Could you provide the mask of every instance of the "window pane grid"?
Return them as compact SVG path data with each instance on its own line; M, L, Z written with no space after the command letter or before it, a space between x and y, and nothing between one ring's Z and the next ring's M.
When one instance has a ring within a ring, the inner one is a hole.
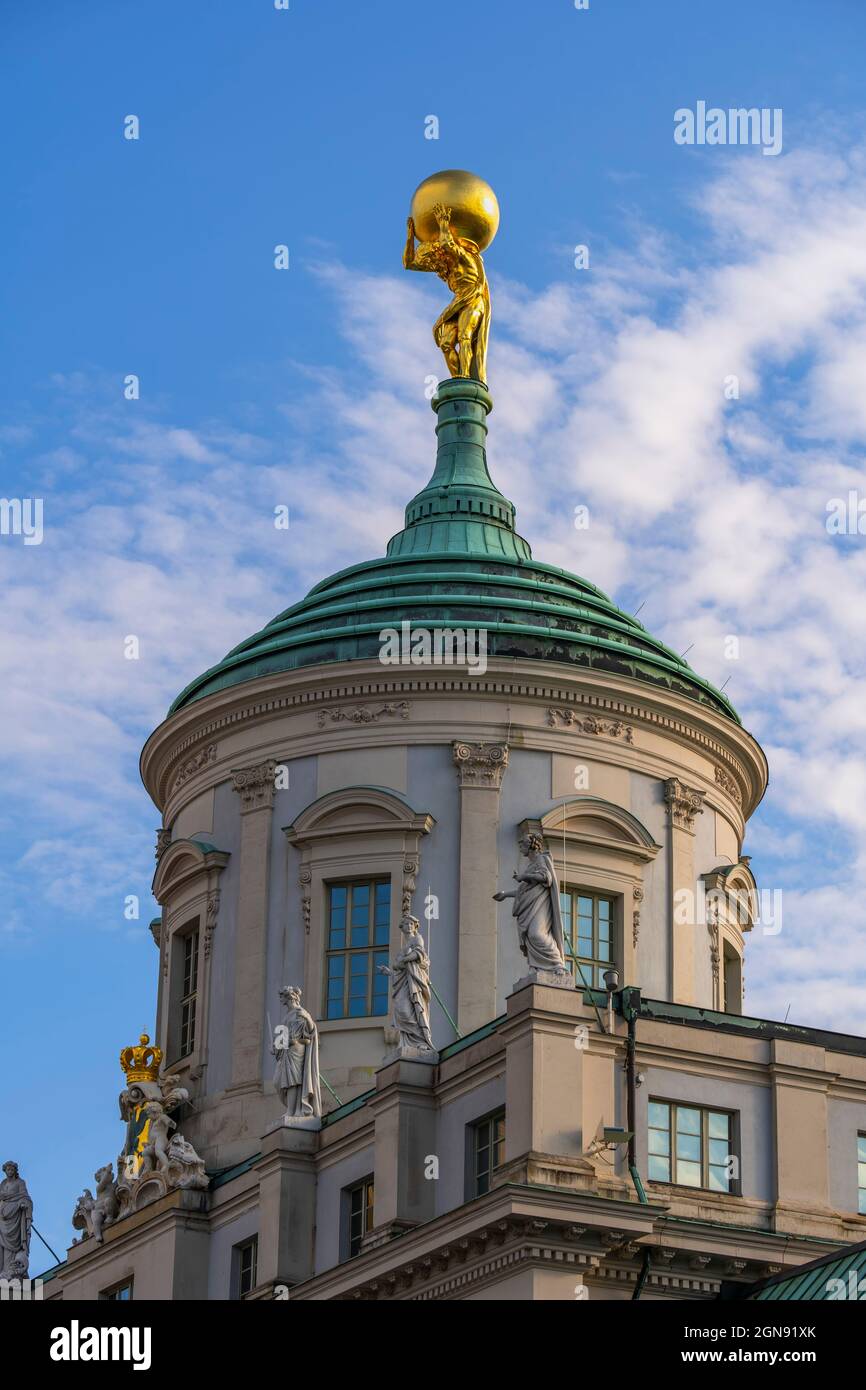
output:
M388 977L378 973L378 966L387 964L387 950L375 950L389 945L391 903L390 880L365 880L353 883L328 885L328 948L326 958L326 981L324 1011L327 1018L354 1018L386 1015L388 1006Z
M732 1192L734 1184L730 1168L732 1141L731 1116L726 1112L718 1112L691 1106L682 1106L652 1100L649 1105L648 1126L648 1176L650 1180L677 1184L721 1192Z
M866 1216L866 1134L860 1133L857 1140L858 1176L858 1213Z
M489 1191L493 1173L503 1165L505 1146L505 1115L504 1110L479 1122L473 1127L473 1164L474 1194L479 1197Z
M613 959L613 932L614 906L612 898L583 892L568 886L559 893L569 967L578 984L596 988L604 988L603 974L611 967Z
M354 1257L360 1253L364 1235L373 1228L374 1200L374 1178L367 1178L350 1190L349 1256Z
M187 1056L192 1052L195 1044L197 979L199 946L199 931L191 931L183 938L182 945L180 1017L180 1056Z

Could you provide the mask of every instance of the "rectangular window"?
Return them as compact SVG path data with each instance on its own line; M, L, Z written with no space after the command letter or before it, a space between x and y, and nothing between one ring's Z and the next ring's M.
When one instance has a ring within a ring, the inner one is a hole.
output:
M181 941L181 975L179 1056L184 1057L192 1053L195 1043L199 932L195 930L186 934Z
M98 1301L130 1301L132 1298L132 1292L133 1284L131 1279L110 1289L100 1292L98 1296Z
M373 1227L374 1205L374 1180L372 1176L364 1179L348 1191L349 1205L348 1254L351 1259L361 1252L363 1238Z
M472 1125L472 1184L472 1196L481 1196L489 1191L493 1173L503 1165L505 1149L505 1111L501 1110Z
M858 1172L858 1213L866 1215L866 1133L860 1133L857 1140Z
M614 901L612 897L587 892L578 888L566 887L560 894L567 961L578 985L595 988L604 988L603 973L613 966Z
M387 964L390 926L391 890L390 880L367 880L351 883L331 884L328 888L328 934L326 960L326 989L325 1014L328 1019L386 1015L388 1007L388 977L378 972L378 966Z
M233 1252L233 1298L241 1299L255 1288L257 1280L257 1236L254 1236L234 1247Z
M648 1176L650 1180L678 1184L720 1192L737 1191L736 1162L733 1162L733 1114L697 1107L651 1100L649 1104L649 1139Z

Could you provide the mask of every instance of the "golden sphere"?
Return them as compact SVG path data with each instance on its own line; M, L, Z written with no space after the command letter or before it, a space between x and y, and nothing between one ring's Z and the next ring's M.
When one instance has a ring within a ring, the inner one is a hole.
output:
M452 209L452 226L457 235L472 239L482 252L490 245L498 230L500 214L497 198L489 184L474 173L462 170L444 170L429 176L418 187L412 199L411 212L418 238L425 242L435 241L439 235L439 227L433 209L438 202Z

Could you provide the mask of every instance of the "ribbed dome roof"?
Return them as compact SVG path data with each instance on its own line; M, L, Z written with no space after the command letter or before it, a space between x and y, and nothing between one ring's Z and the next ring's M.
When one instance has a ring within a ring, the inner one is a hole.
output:
M682 658L651 636L635 618L619 609L596 587L565 571L533 560L529 546L514 530L514 507L491 483L485 455L486 416L493 404L484 385L459 377L440 384L432 404L437 413L437 464L431 481L406 507L406 527L391 540L385 557L348 568L317 584L303 600L286 610L187 687L172 704L172 711L232 685L298 667L378 657L384 628L485 628L488 657L545 660L629 676L686 695L739 721L727 698L693 672Z

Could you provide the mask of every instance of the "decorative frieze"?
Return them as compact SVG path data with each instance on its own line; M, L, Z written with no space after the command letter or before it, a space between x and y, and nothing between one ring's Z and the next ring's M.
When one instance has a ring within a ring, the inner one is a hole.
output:
M318 724L321 729L328 723L348 722L358 725L373 723L384 717L398 717L405 720L409 718L410 706L408 701L386 703L377 708L372 708L367 705L358 705L353 708L341 707L319 711L317 715Z
M273 804L277 764L271 759L252 767L232 771L232 787L240 796L242 814L252 811L271 808Z
M739 785L729 771L725 768L715 764L714 773L716 785L728 794L738 805L742 805L742 794Z
M618 719L614 720L602 719L592 714L586 715L577 710L559 707L549 707L547 711L547 722L552 727L558 727L558 720L565 727L573 728L580 732L596 736L602 735L621 740L628 744L634 744L633 727Z
M694 835L696 816L703 813L704 793L687 786L677 778L670 778L664 782L665 800L674 826Z
M311 923L311 904L310 887L312 879L311 870L307 867L303 867L300 871L298 880L301 891L302 918L304 927L305 935L309 936Z
M500 788L503 774L508 764L509 749L507 744L495 744L454 742L452 746L453 758L457 771L460 787L473 787Z
M413 895L416 887L416 876L418 871L419 863L417 858L408 857L404 860L403 867L402 898L402 912L404 916L411 912Z
M636 885L633 888L634 907L633 912L633 947L636 948L638 943L640 924L640 906L644 897L644 889Z
M176 790L190 778L210 764L216 761L218 748L216 743L209 745L198 753L184 762L180 767L177 772L172 785L172 791Z
M205 958L210 957L213 934L216 928L220 902L220 890L216 889L207 896L204 941L204 952Z

